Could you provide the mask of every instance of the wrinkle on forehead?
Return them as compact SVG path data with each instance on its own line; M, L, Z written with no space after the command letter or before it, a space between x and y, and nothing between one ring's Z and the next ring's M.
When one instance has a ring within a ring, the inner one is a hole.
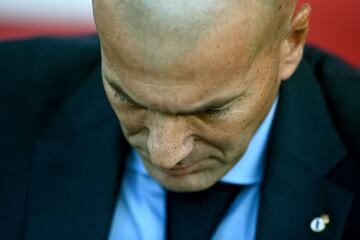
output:
M206 102L211 96L215 97L224 98L230 95L235 95L239 93L247 92L254 81L246 76L246 78L234 80L231 78L224 79L223 81L215 77L192 79L193 80L182 79L172 80L155 77L150 74L141 74L123 69L123 71L113 72L114 68L103 65L103 75L105 80L108 81L113 82L118 85L137 102L138 102L145 106L145 103L155 106L159 105L160 106L177 109L179 108L174 105L189 106L197 105L197 103Z

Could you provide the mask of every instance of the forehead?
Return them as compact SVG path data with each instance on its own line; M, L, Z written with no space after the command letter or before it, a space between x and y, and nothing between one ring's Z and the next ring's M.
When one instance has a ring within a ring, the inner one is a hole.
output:
M149 102L160 102L160 97L156 98L144 95L151 92L155 97L160 96L163 101L173 100L173 104L177 102L182 104L191 103L215 94L218 96L231 94L231 91L243 91L248 83L248 72L251 67L264 43L263 35L265 28L257 19L266 16L259 11L255 1L242 1L236 0L216 1L208 0L186 1L182 0L168 1L163 0L153 1L136 0L126 1L113 0L103 1L95 1L94 7L97 26L102 42L103 61L105 74L121 84L124 89L131 95ZM235 78L242 83L234 82Z
M208 75L180 77L172 78L167 75L160 75L147 72L141 72L130 69L123 68L119 71L113 72L114 68L108 67L109 65L105 63L103 66L103 74L106 85L110 86L114 91L119 85L123 92L136 102L148 108L166 112L187 112L191 109L195 109L211 102L214 103L225 99L229 99L240 95L245 96L252 83L248 78L240 79L236 79L237 76L229 76L229 79L222 76L217 77Z

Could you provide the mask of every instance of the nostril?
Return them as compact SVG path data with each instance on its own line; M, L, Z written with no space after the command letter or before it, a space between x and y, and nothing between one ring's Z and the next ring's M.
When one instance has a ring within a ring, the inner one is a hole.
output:
M185 161L183 160L181 161L178 163L177 162L177 166L184 166L185 165Z

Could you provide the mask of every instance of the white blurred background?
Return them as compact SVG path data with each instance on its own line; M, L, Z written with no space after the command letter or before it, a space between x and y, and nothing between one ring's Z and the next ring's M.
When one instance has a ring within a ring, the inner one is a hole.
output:
M83 34L95 32L95 29L92 17L92 11L91 0L0 0L0 39L7 39L31 36L40 35L64 35Z
M55 0L0 0L0 20L2 20L22 23L30 21L33 23L41 24L48 23L59 23L70 24L74 22L79 23L88 23L92 17L91 0L63 0L59 1Z

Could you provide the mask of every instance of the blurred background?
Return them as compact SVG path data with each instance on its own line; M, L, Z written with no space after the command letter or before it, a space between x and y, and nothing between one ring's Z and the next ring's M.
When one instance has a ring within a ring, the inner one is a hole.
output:
M43 35L54 35L59 36L80 35L94 33L95 31L94 23L92 19L92 13L91 0L0 0L0 40L4 40L29 37ZM360 0L300 0L300 3L309 2L313 9L312 16L311 28L308 42L327 50L345 59L349 62L360 67Z

